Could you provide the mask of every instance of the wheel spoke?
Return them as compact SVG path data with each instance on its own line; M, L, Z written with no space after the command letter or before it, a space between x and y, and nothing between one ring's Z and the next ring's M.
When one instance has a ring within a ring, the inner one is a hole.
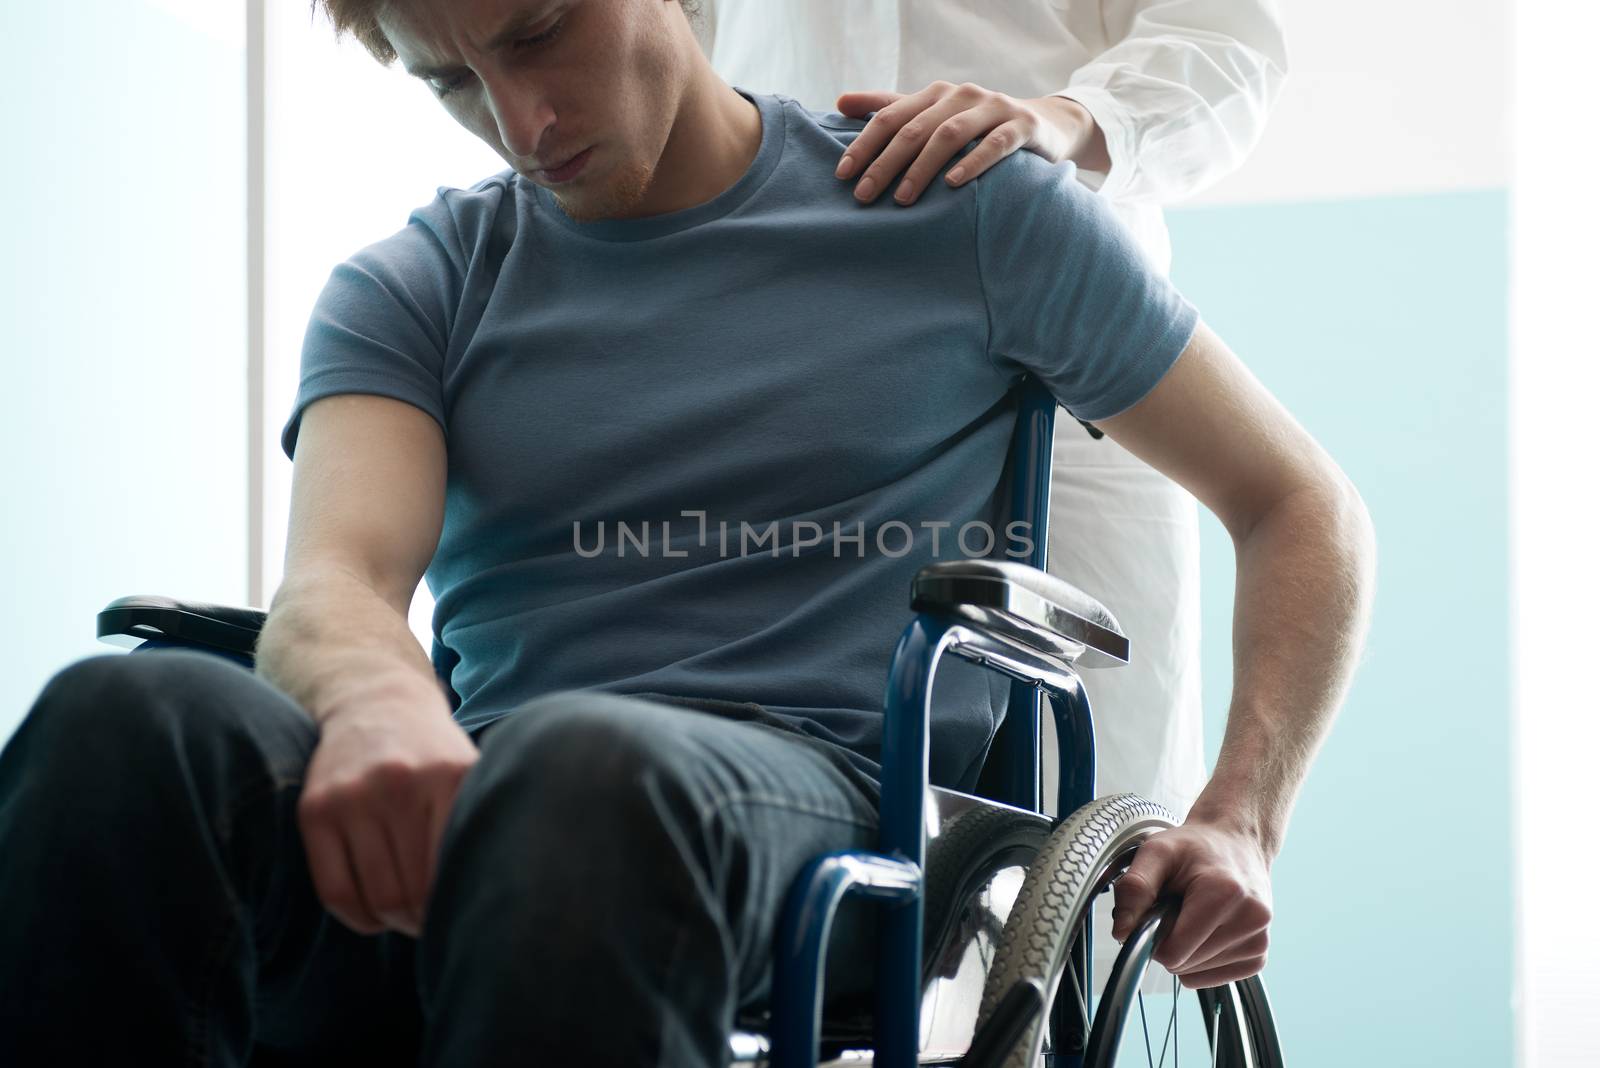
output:
M1213 1018L1210 1030L1211 1036L1211 1068L1215 1068L1218 1038L1220 1030L1220 1013L1222 1000L1219 996L1215 1000L1212 1014Z
M1154 1068L1154 1057L1151 1049L1150 1038L1145 1013L1141 989L1136 989L1136 994L1147 1053L1147 1064L1150 1068Z
M1178 1018L1178 1003L1181 992L1177 975L1172 974L1173 988L1172 1022L1174 1037L1173 1043L1174 1057L1174 1068L1179 1068L1179 1054L1181 1045Z
M1169 1017L1168 1026L1164 1035L1162 1047L1160 1056L1157 1062L1156 1068L1163 1068L1165 1060L1165 1055L1172 1036L1172 1025L1176 1018L1175 1009L1176 1005L1174 1002L1174 1011Z
M1083 1026L1085 1036L1089 1033L1092 1026L1083 992L1080 988L1073 963L1069 956L1066 969L1067 975L1071 982L1075 996L1074 1003L1078 1008Z

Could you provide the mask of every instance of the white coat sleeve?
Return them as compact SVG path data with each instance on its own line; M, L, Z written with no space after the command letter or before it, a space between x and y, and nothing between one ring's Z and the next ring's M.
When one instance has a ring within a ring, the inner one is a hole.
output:
M1171 203L1193 195L1238 167L1257 143L1287 74L1286 44L1275 0L1099 0L1109 47L1072 75L1067 87L1052 94L1072 98L1089 110L1104 133L1111 167L1101 182L1091 173L1080 174L1107 199Z

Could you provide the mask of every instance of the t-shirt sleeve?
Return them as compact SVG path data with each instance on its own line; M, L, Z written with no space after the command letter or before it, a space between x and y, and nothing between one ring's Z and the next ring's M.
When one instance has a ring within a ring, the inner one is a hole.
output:
M1187 346L1200 314L1142 254L1132 236L1102 199L1078 182L1071 162L1054 165L1031 153L1019 151L972 182L978 271L989 316L989 354L1000 372L1013 380L1025 371L1042 381L1074 416L1087 422L1114 416L1135 405L1155 386Z
M448 437L443 396L443 366L465 272L459 235L446 195L451 191L442 187L433 203L415 210L402 230L359 251L333 269L313 309L303 341L299 386L290 418L282 431L281 445L292 461L302 417L307 406L326 396L350 393L383 395L407 402L434 416Z

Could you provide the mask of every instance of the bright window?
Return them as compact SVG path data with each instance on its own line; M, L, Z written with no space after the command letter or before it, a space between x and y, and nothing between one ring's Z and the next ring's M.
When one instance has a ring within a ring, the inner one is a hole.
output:
M301 345L312 308L332 269L355 251L402 229L412 209L431 201L439 185L466 187L506 166L496 154L454 122L424 86L396 65L384 69L351 36L337 41L324 15L311 19L304 3L265 4L264 289L264 474L262 605L267 605L281 579L293 469L280 444L281 431L290 414L298 383ZM410 623L424 650L430 650L433 598L422 583L410 611Z

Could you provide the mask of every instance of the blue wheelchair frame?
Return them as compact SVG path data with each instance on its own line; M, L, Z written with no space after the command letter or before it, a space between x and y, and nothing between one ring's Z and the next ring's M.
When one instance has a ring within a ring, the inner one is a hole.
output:
M1060 757L1057 812L1064 817L1093 799L1095 788L1094 736L1090 703L1075 670L1060 658L1039 654L937 604L918 611L901 636L892 658L885 692L878 852L844 851L821 855L805 865L791 886L778 924L774 960L770 1062L773 1068L816 1068L819 1057L823 970L831 923L846 896L860 894L882 906L878 957L875 963L874 1064L882 1068L913 1068L919 1056L931 690L939 660L949 652L1012 677L1007 713L993 740L984 772L988 799L1041 815L1040 714L1046 694L1054 714ZM200 648L254 669L254 641L267 614L259 610L177 602L164 598L129 597L115 601L97 617L100 639L140 652L161 648ZM1034 547L1024 563L1043 572L1047 557L1051 456L1057 400L1037 381L1027 377L1013 389L1018 414L1010 451L1008 522L1027 523ZM454 711L461 701L449 682L458 658L434 636L431 660ZM1087 990L1091 932L1083 930L1081 948L1068 960L1082 990ZM1059 1005L1049 1007L1058 1044L1067 1020ZM1055 1050L1056 1065L1082 1063L1073 1053Z
M823 967L832 918L847 895L861 894L881 905L879 954L875 966L874 1065L880 1068L914 1068L920 1048L922 945L931 691L939 659L949 651L1012 676L1007 715L988 759L998 763L996 801L1041 814L1040 715L1044 694L1051 696L1061 760L1057 812L1064 816L1093 799L1095 787L1094 735L1089 701L1077 675L1055 663L994 643L958 617L939 611L921 611L908 623L893 654L884 700L883 768L878 852L840 851L818 856L796 876L779 922L774 962L772 1068L816 1068L819 1055ZM1043 571L1047 556L1052 441L1057 401L1031 377L1015 388L1018 409L1011 454L1009 520L1029 523L1034 542L1028 564ZM1089 989L1090 931L1084 930L1082 949L1071 961L1080 989ZM1056 1065L1069 1063L1058 1050Z

